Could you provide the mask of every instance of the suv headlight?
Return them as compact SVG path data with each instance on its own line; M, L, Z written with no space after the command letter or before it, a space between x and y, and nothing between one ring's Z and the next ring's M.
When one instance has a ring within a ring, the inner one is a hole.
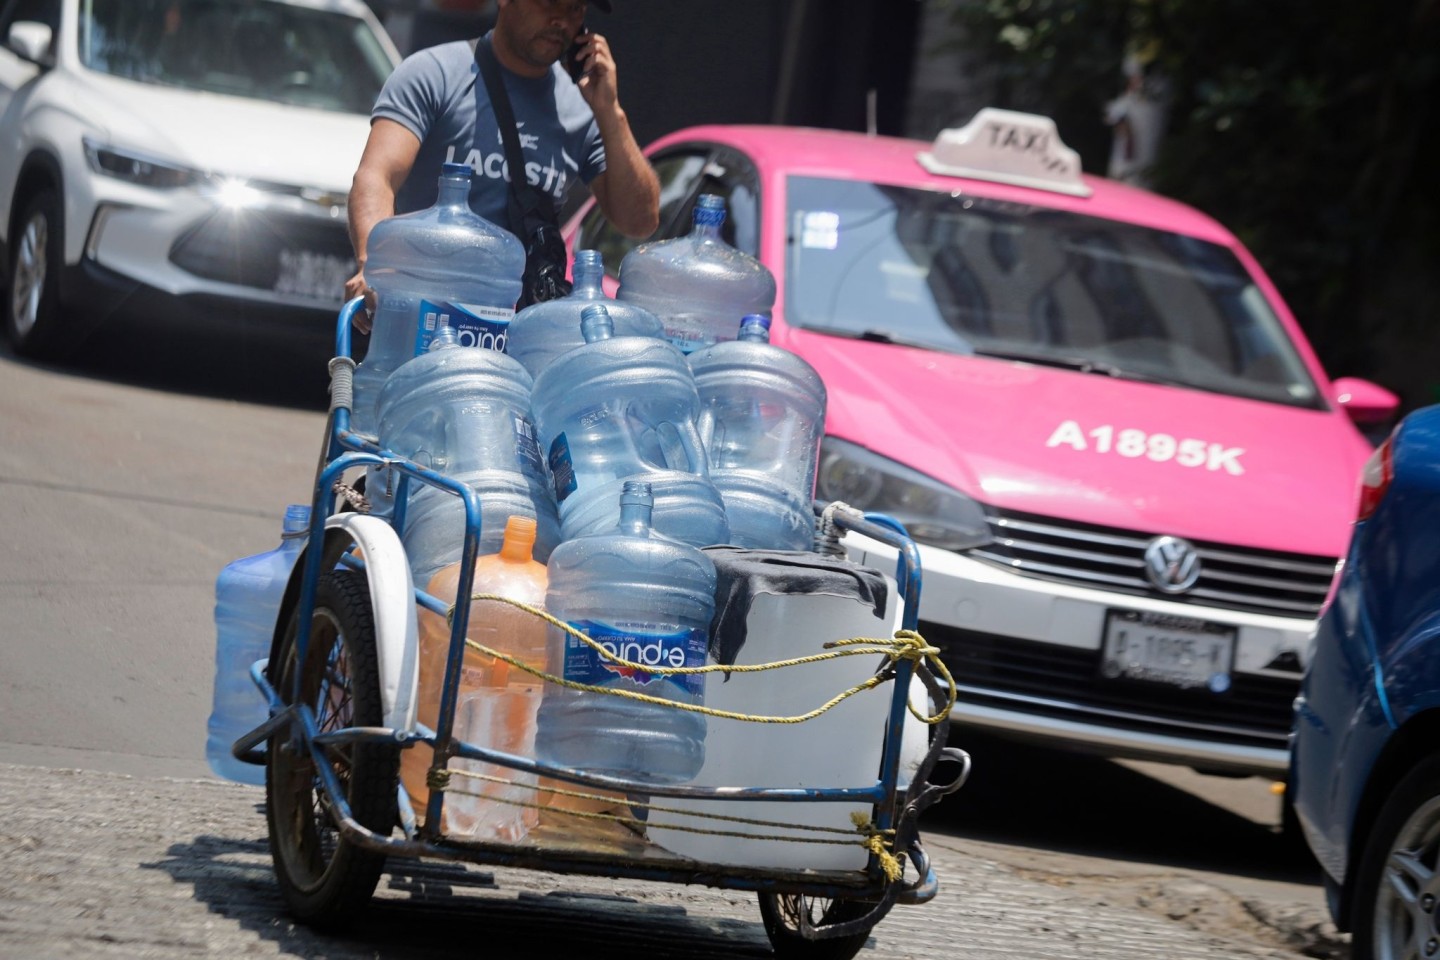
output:
M205 181L205 176L198 171L138 153L101 145L87 136L83 141L85 153L90 166L95 172L145 186L157 188L175 188L193 185Z
M914 540L947 550L961 550L991 542L992 536L983 511L977 502L951 487L910 468L849 442L828 436L822 439L817 477L817 495L824 501L842 501L859 510L886 514L903 524Z

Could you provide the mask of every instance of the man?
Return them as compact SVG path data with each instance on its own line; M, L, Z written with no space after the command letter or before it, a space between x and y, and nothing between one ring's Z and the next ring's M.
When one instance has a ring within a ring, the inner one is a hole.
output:
M498 0L498 15L490 40L515 115L530 184L549 195L557 210L576 177L586 181L609 221L630 237L646 237L657 228L659 187L655 173L642 154L619 102L615 62L603 35L582 31L587 0ZM476 213L509 230L504 146L471 43L461 41L424 49L407 57L385 85L372 112L372 127L349 194L349 228L359 270L344 287L347 299L368 293L364 277L366 241L374 224L395 214L426 208L435 202L441 163L468 162L475 172L470 202ZM577 39L583 74L577 84L557 62ZM357 312L356 327L367 333L371 322L365 311ZM611 0L588 0L608 13Z

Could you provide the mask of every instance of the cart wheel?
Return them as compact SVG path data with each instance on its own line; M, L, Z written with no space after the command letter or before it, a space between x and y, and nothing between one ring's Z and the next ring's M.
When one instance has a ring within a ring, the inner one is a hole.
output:
M759 904L764 926L776 957L782 960L850 960L861 950L869 936L869 930L832 939L806 940L800 930L800 917L804 916L810 926L815 927L837 924L861 918L871 911L876 904L865 900L830 899L799 894L774 894L761 892L759 896Z
M369 902L384 866L385 855L362 849L339 835L329 806L323 799L313 758L296 750L286 729L273 737L269 744L266 782L269 837L277 878L289 908L297 918L315 927L333 926ZM335 570L319 578L306 662L299 666L301 700L314 710L319 732L355 726L380 726L382 717L373 617L367 581L361 572ZM325 748L356 821L384 836L396 822L399 748L381 744L355 744ZM282 665L276 689L288 697L297 667L294 644L297 617L290 624L279 658Z

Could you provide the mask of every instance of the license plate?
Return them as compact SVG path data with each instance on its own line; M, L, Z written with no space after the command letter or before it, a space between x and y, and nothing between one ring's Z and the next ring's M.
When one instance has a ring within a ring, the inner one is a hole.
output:
M1185 689L1204 688L1220 694L1230 687L1237 627L1191 618L1138 611L1112 609L1107 612L1102 646L1101 673L1105 678L1141 680Z
M275 292L337 303L343 299L345 281L356 271L353 260L334 255L302 250L282 249L278 257L278 270L274 287Z

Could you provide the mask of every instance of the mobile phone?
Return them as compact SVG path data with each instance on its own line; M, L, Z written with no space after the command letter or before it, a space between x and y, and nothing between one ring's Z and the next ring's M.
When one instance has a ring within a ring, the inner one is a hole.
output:
M582 38L590 33L588 26L582 24L580 31L567 49L563 57L563 63L566 70L573 81L578 83L583 76L584 68L579 58L582 48Z

